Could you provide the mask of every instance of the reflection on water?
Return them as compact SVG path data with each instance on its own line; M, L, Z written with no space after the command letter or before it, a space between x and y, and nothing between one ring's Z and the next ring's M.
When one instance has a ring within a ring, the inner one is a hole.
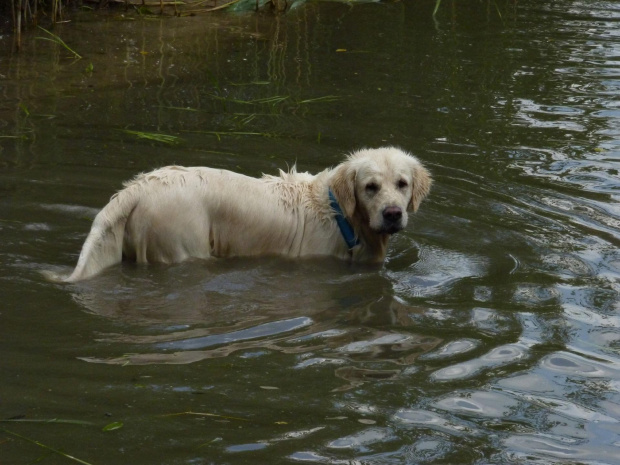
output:
M368 4L306 3L284 15L224 13L200 18L142 19L116 11L98 16L78 15L55 31L85 59L68 59L61 47L26 36L22 54L12 54L5 37L0 37L0 210L1 375L3 386L0 420L67 419L85 424L10 423L6 428L92 463L273 463L283 461L318 463L617 463L620 430L620 223L619 190L620 150L618 2L442 2L433 22L434 0ZM362 268L331 260L290 261L276 258L199 261L171 266L120 265L89 281L64 287L42 281L38 270L72 266L94 215L126 178L166 164L209 165L255 176L294 164L313 173L337 163L345 150L388 143L413 151L430 166L437 184L409 229L395 237L383 268ZM10 463L49 462L32 443L1 433L0 456ZM123 422L119 431L101 431L110 422Z
M132 353L109 358L81 356L82 360L99 363L127 365L162 364L185 364L251 350L267 350L293 354L304 354L298 368L315 364L375 361L407 366L412 365L418 356L434 348L442 341L438 338L365 327L371 320L395 327L402 320L407 327L412 325L407 315L420 310L385 297L390 291L390 282L363 268L353 269L347 263L327 261L292 261L281 259L244 260L234 259L203 263L187 263L171 267L151 267L147 278L138 267L125 266L126 276L112 269L101 277L72 286L73 299L89 312L136 326L139 333L103 333L96 335L99 342L133 347ZM358 384L381 375L375 370L346 368L336 372L337 376ZM331 355L329 359L307 358L318 350ZM347 327L337 322L346 315ZM371 283L372 292L366 291Z

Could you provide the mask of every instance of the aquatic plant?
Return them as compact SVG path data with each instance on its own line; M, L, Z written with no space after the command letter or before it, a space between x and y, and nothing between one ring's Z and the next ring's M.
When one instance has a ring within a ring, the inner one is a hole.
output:
M38 37L36 39L47 40L60 45L73 54L73 58L80 59L82 58L77 52L72 49L59 37L41 26L37 26L51 37Z
M50 13L49 17L54 24L62 19L63 13L63 0L52 0L49 4L43 0L11 0L11 10L16 40L16 45L19 50L21 43L21 33L28 24L36 24L39 14L39 7L46 6L50 7L46 8ZM68 4L71 0L64 0L64 4Z
M176 136L158 133L152 133L148 132L138 131L123 129L122 131L127 134L134 135L140 139L146 139L154 141L168 144L172 145L181 142L180 138Z
M55 448L49 446L39 441L23 435L4 428L0 428L0 432L1 431L6 434L22 440L35 445L46 450L51 453L61 456L69 460L79 463L83 465L91 465L90 463L80 459L74 456Z
M88 9L83 3L94 3L98 7L119 5L125 8L132 8L140 15L153 15L151 8L159 6L159 15L190 16L226 9L237 11L259 10L265 8L269 8L276 13L284 13L294 5L298 5L308 0L152 0L146 4L143 0L13 0L9 2L0 2L0 14L11 10L17 49L21 44L21 33L26 27L36 25L40 17L45 17L45 21L51 21L52 26L63 20L64 11L72 3ZM437 22L438 13L442 8L442 0L435 0L432 18ZM493 5L498 15L502 17L497 0L477 0L481 2L486 1L488 5ZM380 0L337 0L349 4L375 2ZM65 42L57 42L67 49Z

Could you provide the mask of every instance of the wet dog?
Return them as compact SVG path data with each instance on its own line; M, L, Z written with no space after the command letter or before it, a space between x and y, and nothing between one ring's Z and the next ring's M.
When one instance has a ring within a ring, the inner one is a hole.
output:
M74 282L89 278L125 258L142 263L174 263L193 258L252 256L275 254L290 257L326 255L359 262L383 262L389 237L407 226L409 212L415 212L429 192L432 181L428 172L417 158L397 148L384 147L375 149L362 149L351 154L340 165L317 174L280 171L279 176L266 175L261 178L254 178L228 171L203 167L170 166L140 175L125 184L96 217L83 247L75 270L68 277L49 272L47 276L55 281Z

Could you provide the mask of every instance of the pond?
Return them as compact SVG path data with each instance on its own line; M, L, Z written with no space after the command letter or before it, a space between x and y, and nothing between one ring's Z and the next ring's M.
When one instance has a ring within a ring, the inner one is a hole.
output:
M13 52L11 35L0 36L0 380L0 460L3 464L52 463L127 464L426 463L619 463L620 447L620 1L443 1L434 17L435 0L380 3L298 2L284 15L238 11L179 18L146 16L123 10L77 13L53 30L81 59L37 29L27 32L20 53ZM73 267L94 216L123 182L138 173L169 164L210 166L258 176L296 165L300 171L317 172L338 163L350 150L394 144L418 156L434 175L434 188L406 230L393 237L385 265L376 270L328 259L288 260L273 257L203 261L147 266L124 263L91 280L66 286L47 282L39 272Z

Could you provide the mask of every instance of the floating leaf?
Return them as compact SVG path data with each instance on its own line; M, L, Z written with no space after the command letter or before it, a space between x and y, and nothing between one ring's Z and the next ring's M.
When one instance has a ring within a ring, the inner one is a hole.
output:
M112 431L119 429L123 427L123 423L121 422L112 422L105 426L105 427L101 430L105 432Z

